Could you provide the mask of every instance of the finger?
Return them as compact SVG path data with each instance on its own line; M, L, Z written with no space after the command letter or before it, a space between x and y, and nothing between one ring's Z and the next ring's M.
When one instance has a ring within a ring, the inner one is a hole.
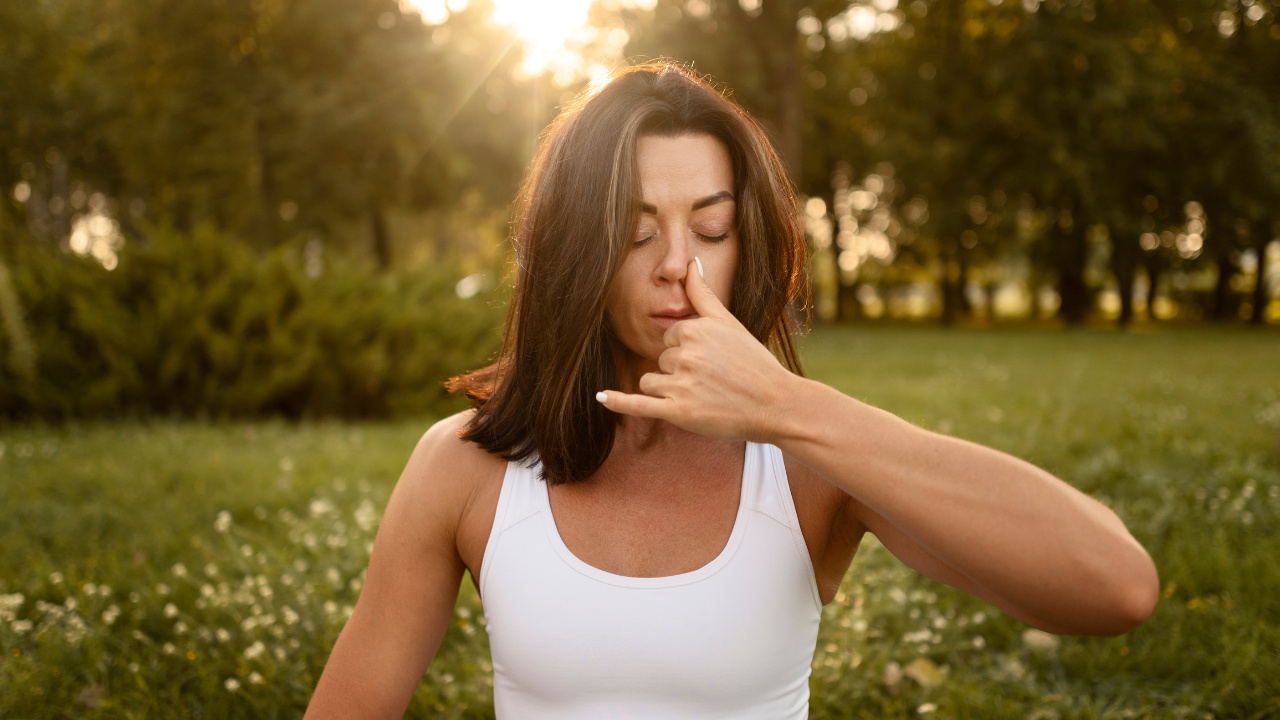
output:
M685 288L691 303L699 315L703 317L710 317L723 318L731 315L715 294L706 283L703 274L708 268L696 256L694 261L690 263L687 269L685 283Z
M638 383L639 389L646 396L660 399L672 397L670 390L674 387L675 378L670 374L658 373L647 373L640 378Z
M668 415L672 407L672 401L664 398L655 398L644 395L623 393L615 390L597 392L596 399L608 409L620 414L663 419L668 419Z
M679 358L679 350L673 346L661 353L658 359L658 365L661 372L672 376L676 371Z

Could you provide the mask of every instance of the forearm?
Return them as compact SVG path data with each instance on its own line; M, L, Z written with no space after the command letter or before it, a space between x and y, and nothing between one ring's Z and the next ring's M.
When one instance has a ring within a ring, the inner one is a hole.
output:
M917 428L889 413L870 407L816 382L799 379L783 398L771 441L892 524L947 565L1012 606L1070 632L1108 634L1124 631L1144 620L1158 582L1151 559L1110 510L1039 468L996 450Z

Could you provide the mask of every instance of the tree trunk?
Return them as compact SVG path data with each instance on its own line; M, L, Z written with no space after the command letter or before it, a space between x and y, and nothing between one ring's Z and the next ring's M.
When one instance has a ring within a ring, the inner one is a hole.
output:
M1254 222L1253 229L1253 242L1257 258L1256 281L1252 296L1252 311L1249 322L1254 325L1261 325L1265 322L1266 308L1269 301L1266 274L1266 249L1271 239L1270 220L1263 220Z
M967 292L969 277L970 264L969 259L970 253L964 249L960 249L957 254L958 274L956 282L956 303L958 312L965 317L973 317L973 308Z
M1160 271L1159 265L1154 253L1144 257L1144 265L1147 271L1148 283L1148 290L1145 302L1145 308L1148 321L1156 321L1155 307Z
M1088 313L1089 298L1088 288L1084 279L1084 272L1086 261L1086 252L1084 230L1084 223L1073 223L1072 229L1064 232L1062 238L1065 255L1059 269L1058 288L1060 299L1058 314L1068 325L1078 325L1084 322Z
M942 250L939 257L941 266L939 281L939 287L942 303L942 310L941 321L944 326L952 326L955 322L958 312L956 287L959 271L956 264L954 248L956 244L954 238L948 237L941 240Z
M1115 275L1120 301L1120 311L1117 323L1120 328L1128 327L1131 323L1134 315L1133 295L1136 272L1136 268L1132 258L1127 257L1121 253L1117 249L1113 249L1113 259L1112 268Z
M1231 318L1232 313L1230 289L1229 285L1231 277L1236 272L1236 267L1224 251L1217 259L1218 275L1213 294L1213 304L1211 317L1214 321L1223 322Z
M389 233L384 213L377 201L371 199L368 203L368 209L370 217L374 253L379 269L385 271L391 267L391 250Z

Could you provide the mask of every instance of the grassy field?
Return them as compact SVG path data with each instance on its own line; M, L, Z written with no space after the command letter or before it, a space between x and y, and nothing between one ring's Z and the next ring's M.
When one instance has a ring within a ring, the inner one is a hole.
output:
M1032 631L987 604L917 576L871 539L860 552L836 602L827 607L814 664L812 718L1280 718L1280 336L1273 331L1183 330L1149 333L855 328L820 330L801 344L809 375L926 427L995 446L1041 465L1114 508L1157 561L1165 591L1155 615L1145 626L1121 638L1056 638ZM0 428L0 717L293 717L299 715L356 596L381 508L414 442L431 421L424 420L356 424L150 422ZM467 582L444 647L412 702L411 717L492 717L491 673L480 608Z

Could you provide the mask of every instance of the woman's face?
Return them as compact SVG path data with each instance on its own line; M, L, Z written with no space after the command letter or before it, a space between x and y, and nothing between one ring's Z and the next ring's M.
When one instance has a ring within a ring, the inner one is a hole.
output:
M645 136L638 139L637 154L643 209L636 237L619 273L613 279L606 302L607 317L622 346L622 355L650 367L664 350L663 332L678 320L698 317L684 288L686 271L696 255L701 261L707 284L726 307L730 305L739 252L732 162L728 150L719 140L707 134L690 134L673 137Z

